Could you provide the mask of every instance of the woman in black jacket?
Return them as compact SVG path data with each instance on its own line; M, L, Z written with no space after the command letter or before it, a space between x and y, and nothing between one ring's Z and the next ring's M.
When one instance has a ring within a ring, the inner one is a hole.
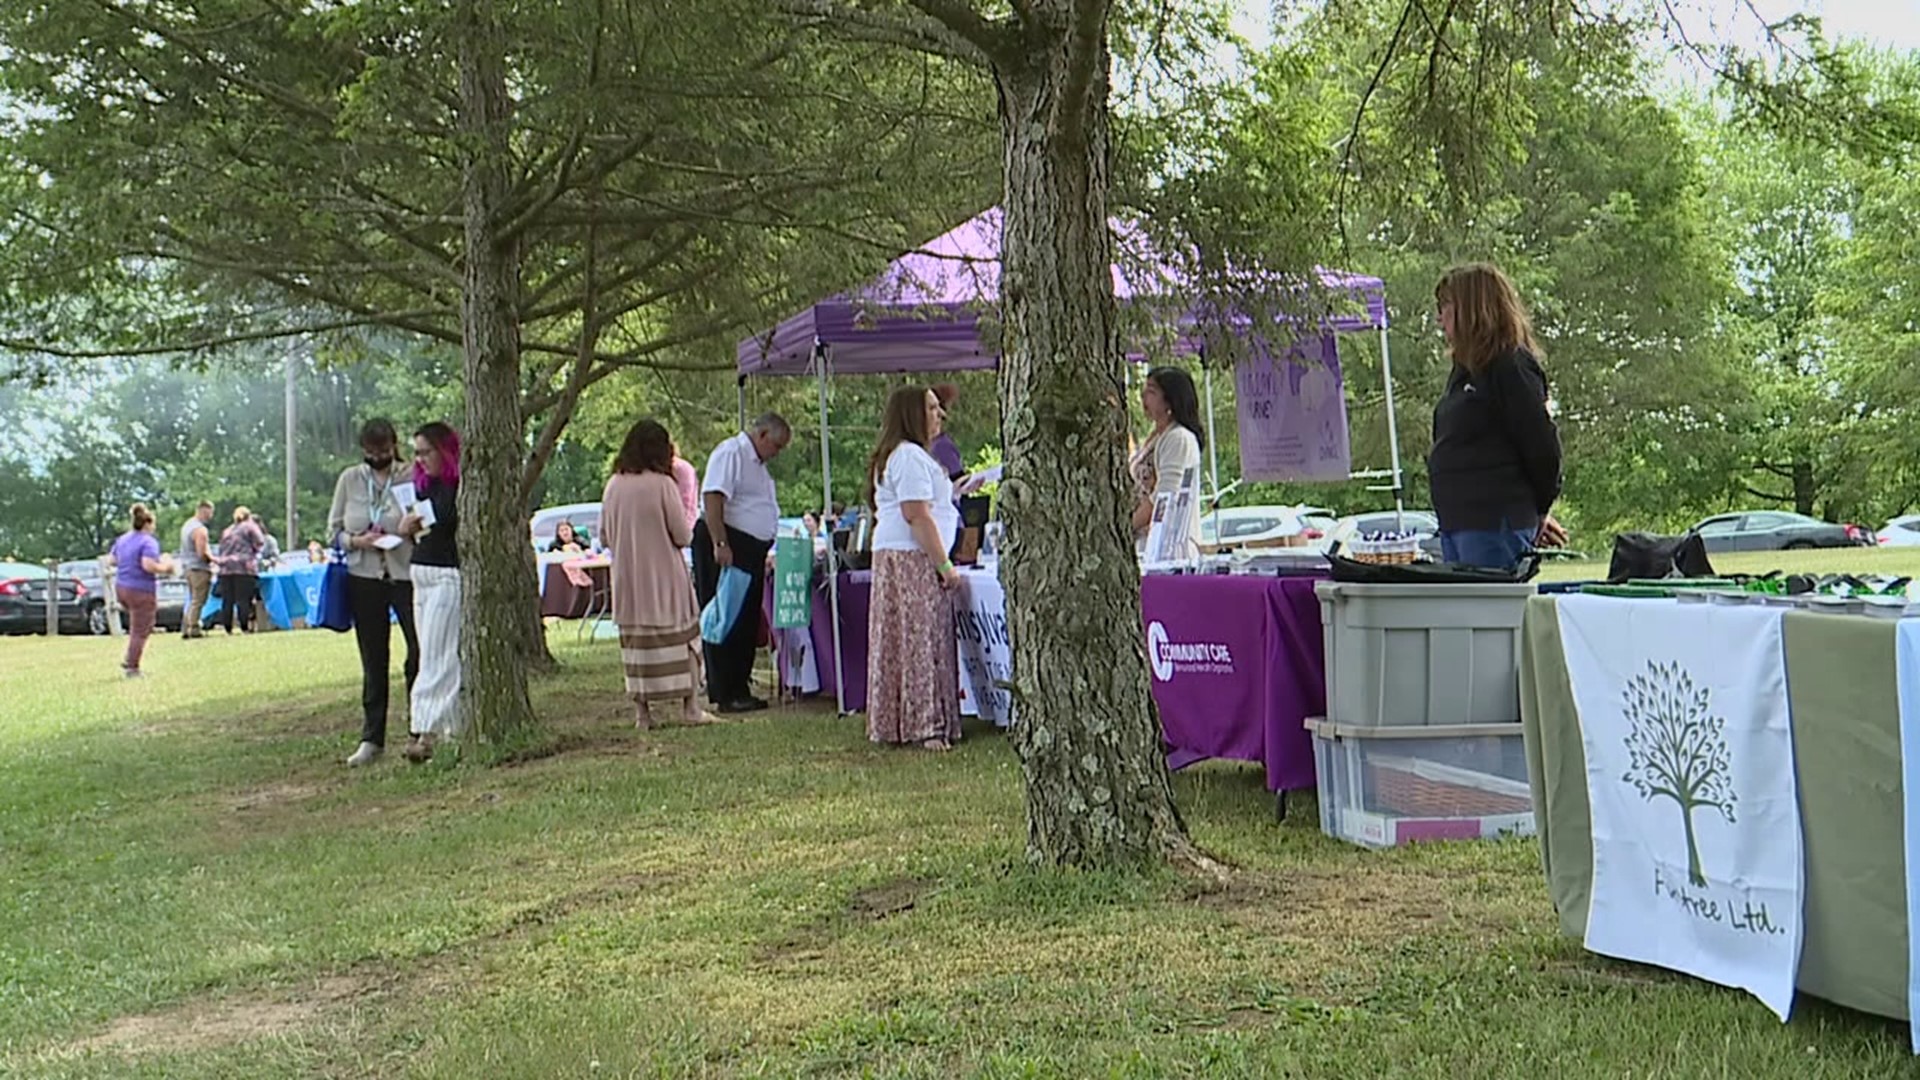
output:
M1447 270L1435 288L1439 317L1454 365L1444 394L1436 406L1427 470L1445 558L1450 563L1503 569L1510 568L1535 547L1561 544L1566 535L1549 512L1561 489L1561 445L1548 405L1548 386L1527 314L1509 278L1489 264L1471 264Z

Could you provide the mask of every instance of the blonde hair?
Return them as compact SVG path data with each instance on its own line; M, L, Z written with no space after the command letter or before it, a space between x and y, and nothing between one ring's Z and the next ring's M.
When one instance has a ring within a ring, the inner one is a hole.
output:
M1435 286L1436 303L1451 307L1453 330L1449 348L1454 361L1471 372L1479 373L1498 356L1522 347L1539 359L1542 353L1535 339L1530 318L1511 280L1491 263L1473 263L1449 268Z
M251 518L251 512L246 506L237 506L233 512L231 521L235 524L243 523Z
M143 503L135 502L131 507L130 513L132 526L135 531L141 531L154 524L155 517L148 507Z

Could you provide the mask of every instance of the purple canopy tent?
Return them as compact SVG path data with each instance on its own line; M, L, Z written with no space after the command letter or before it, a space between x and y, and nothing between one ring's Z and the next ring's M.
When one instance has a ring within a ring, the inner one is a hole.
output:
M813 375L818 381L823 477L823 519L831 510L831 460L828 437L828 382L833 374L941 373L995 368L1000 357L996 346L982 337L982 316L990 314L999 302L1001 211L992 207L923 246L896 259L875 279L844 294L820 300L762 333L741 341L736 349L741 418L745 424L745 382L753 375ZM1321 326L1335 332L1379 331L1391 453L1390 480L1397 510L1401 503L1402 478L1388 342L1384 284L1379 278L1323 269L1318 272L1319 287L1341 306L1320 316ZM1160 258L1138 226L1114 221L1114 238L1122 258L1113 268L1114 295L1120 301L1178 300L1184 277ZM1173 319L1171 343L1176 354L1203 353L1198 313L1189 312ZM840 654L837 582L828 574L836 656ZM1211 482L1219 498L1217 440L1209 437ZM1209 433L1213 426L1212 385L1205 377ZM844 686L836 686L839 706L844 713ZM1233 319L1240 330L1251 327L1251 319Z

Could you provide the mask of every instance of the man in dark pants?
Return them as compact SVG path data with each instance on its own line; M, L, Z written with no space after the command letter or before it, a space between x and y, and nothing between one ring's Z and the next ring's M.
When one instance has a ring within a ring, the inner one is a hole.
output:
M767 708L767 701L752 695L751 677L757 655L767 558L778 526L778 507L774 484L766 465L791 442L790 425L775 412L760 416L747 430L721 443L710 456L702 484L703 515L694 528L692 547L697 594L703 610L716 594L721 571L730 565L747 573L751 580L746 598L725 641L704 644L708 699L721 713L742 713Z

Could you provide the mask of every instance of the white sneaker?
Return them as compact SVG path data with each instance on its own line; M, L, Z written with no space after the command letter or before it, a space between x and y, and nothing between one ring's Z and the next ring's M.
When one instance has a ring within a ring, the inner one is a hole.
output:
M358 746L356 750L347 760L346 764L350 767L360 767L370 764L383 754L383 747L374 743L363 741Z

